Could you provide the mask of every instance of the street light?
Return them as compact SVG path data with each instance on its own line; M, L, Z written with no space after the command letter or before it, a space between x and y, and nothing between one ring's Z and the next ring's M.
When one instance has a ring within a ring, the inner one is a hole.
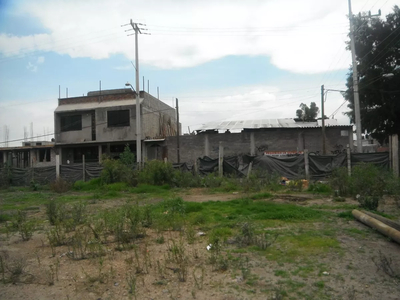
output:
M325 89L323 84L321 87L321 114L322 140L322 145L323 155L326 155L326 145L325 126L325 122L324 107L324 103L326 99L326 96L329 91L332 91L339 92L344 96L345 91L341 90L333 89Z
M141 124L140 105L140 96L129 82L128 82L124 84L126 85L124 86L130 86L133 91L135 95L136 101L136 156L139 170L141 167Z

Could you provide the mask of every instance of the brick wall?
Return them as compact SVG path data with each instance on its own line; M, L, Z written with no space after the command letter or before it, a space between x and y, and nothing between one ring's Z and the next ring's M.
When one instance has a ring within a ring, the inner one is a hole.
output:
M213 158L217 158L219 150L219 141L223 142L225 156L247 154L251 154L251 134L254 134L254 155L261 155L266 151L274 152L295 151L302 151L307 148L310 152L315 152L319 151L322 155L322 137L321 128L280 128L278 129L269 129L253 131L246 131L239 133L201 134L190 136L180 136L180 154L181 162L193 163L197 158L206 155L206 146L208 143L208 155ZM326 127L326 144L327 154L333 154L346 148L347 144L352 145L352 130L350 126L340 126L336 127ZM168 137L165 142L168 153L168 160L172 162L177 162L177 150L176 137Z

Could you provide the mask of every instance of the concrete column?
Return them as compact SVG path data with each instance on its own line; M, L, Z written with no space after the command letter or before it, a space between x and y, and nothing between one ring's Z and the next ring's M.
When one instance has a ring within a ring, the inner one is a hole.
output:
M204 137L205 138L204 143L205 146L204 153L205 156L210 156L209 138L208 134L205 134Z
M350 150L353 150L354 147L353 142L354 142L353 139L353 133L352 129L350 129L348 130L349 140Z
M251 156L255 156L255 139L254 132L251 132L250 135L250 154Z
M395 134L393 135L392 136L392 155L393 169L393 173L397 178L399 175L399 159L398 140L398 136L399 135Z
M219 145L219 157L218 164L219 176L222 177L223 175L223 157L224 153L223 144L220 140Z
M102 161L102 146L100 145L98 145L98 153L99 163L103 162Z
M5 167L7 160L7 152L4 152L3 155L3 163Z
M310 176L309 175L309 162L308 149L304 149L304 153L305 169L305 174L306 180L309 180Z
M247 177L248 178L249 178L251 174L253 165L253 161L251 162L250 163L248 168Z
M85 160L85 156L83 153L82 158L82 165L83 175L82 179L83 177L83 182L87 181L86 180L86 165Z
M351 176L351 150L349 144L347 146L346 152L347 150L347 162L348 176Z
M58 180L60 177L60 155L58 154L56 154L56 179Z

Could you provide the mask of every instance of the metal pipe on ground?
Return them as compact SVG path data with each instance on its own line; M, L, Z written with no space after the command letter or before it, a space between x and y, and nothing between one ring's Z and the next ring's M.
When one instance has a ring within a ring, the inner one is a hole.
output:
M353 209L352 214L356 219L365 224L375 229L384 235L385 235L389 237L395 241L400 244L400 231L397 230L372 217L358 210L354 210Z

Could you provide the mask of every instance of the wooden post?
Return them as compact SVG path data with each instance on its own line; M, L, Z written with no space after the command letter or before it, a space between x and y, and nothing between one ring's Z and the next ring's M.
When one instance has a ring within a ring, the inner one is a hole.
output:
M58 154L56 154L56 179L57 181L60 177L60 155Z
M219 155L218 166L219 176L222 177L223 175L223 154L224 156L223 151L223 144L220 140L219 145Z
M310 176L309 175L309 162L308 149L304 149L304 154L305 170L305 174L306 180L309 180Z
M393 170L392 153L392 135L389 135L389 169L392 170Z
M393 165L393 173L395 177L399 177L399 160L398 141L398 136L399 135L395 134L393 135L392 136L392 155L393 155L392 159Z
M85 156L83 153L82 157L82 161L83 177L83 182L87 181L84 179L86 179L86 175L85 168L86 170L85 165Z
M349 144L347 144L347 162L348 176L351 176L351 153Z

